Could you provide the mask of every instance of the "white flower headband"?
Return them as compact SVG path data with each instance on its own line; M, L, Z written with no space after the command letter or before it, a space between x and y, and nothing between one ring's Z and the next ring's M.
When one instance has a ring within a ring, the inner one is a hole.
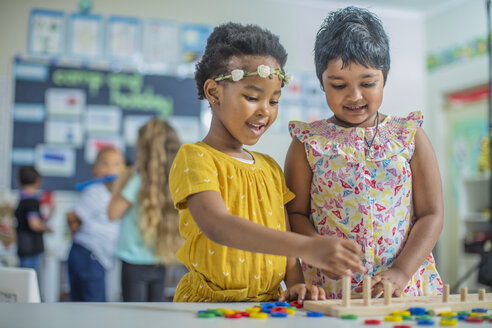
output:
M216 81L220 81L227 80L235 82L242 80L244 77L249 76L257 75L263 78L269 77L271 79L277 76L286 86L292 80L292 76L286 74L279 69L273 69L268 66L264 65L259 65L256 71L250 72L243 70L239 69L235 69L228 75L221 74L214 78L212 78Z

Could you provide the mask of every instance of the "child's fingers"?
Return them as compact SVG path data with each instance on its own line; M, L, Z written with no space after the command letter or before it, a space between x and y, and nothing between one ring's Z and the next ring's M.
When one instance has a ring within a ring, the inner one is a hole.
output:
M312 285L308 287L308 289L310 296L311 300L318 300L319 295L318 290L318 286L314 286Z
M382 279L381 275L374 275L371 279L371 287L374 287L374 285L379 283L383 280Z
M372 276L371 279L370 289L372 289L377 282L381 281L381 277L376 275L377 276ZM362 283L362 284L354 288L354 291L357 292L361 292L363 291L364 283Z
M376 283L372 285L371 293L372 297L378 297L382 296L384 291L384 287L382 281Z
M295 288L289 288L283 292L279 298L279 301L288 301L294 299L294 298L297 294L297 292L293 289Z
M362 273L366 273L367 269L362 265L362 262L360 258L352 253L346 251L341 254L342 256L340 257L338 265L339 265L346 269L350 269L352 271Z
M326 293L324 289L322 287L318 286L313 286L317 289L318 295L318 299L321 300L325 300L326 298Z
M327 269L323 270L324 274L329 278L334 280L338 280L339 279L343 276L343 272L339 272L336 268L329 268L331 269Z
M297 298L298 302L302 303L305 299L307 290L306 287L307 286L303 284L298 290L297 293Z
M333 280L338 280L345 276L351 276L353 275L351 271L350 270L337 267L333 267L335 268L326 269L322 271L327 275L327 277Z
M280 296L278 300L278 301L282 302L287 300L288 299L287 295L288 297L288 292L287 290L283 292Z
M347 240L345 239L341 241L341 245L347 250L352 253L359 256L362 254L361 248L358 244L351 240Z

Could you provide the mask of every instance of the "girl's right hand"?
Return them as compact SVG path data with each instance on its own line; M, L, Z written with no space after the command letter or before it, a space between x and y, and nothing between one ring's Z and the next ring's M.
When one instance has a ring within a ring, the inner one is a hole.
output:
M344 276L352 276L353 272L366 273L367 269L362 264L361 257L361 250L359 245L353 241L332 236L312 236L303 251L302 261L321 269L331 279L336 280L340 279Z

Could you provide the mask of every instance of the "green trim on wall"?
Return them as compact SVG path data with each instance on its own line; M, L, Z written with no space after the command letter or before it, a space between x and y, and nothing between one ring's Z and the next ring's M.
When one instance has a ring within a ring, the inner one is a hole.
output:
M462 45L456 46L443 50L439 52L433 53L427 55L426 63L426 67L428 71L432 72L436 70L457 62L461 62L470 60L476 57L485 55L487 51L487 35L482 37L476 38Z

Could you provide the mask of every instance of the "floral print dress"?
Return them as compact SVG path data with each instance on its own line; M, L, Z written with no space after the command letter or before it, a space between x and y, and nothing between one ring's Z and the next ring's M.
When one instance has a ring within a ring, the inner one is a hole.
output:
M404 118L388 116L379 125L372 146L368 147L366 140L372 141L377 127L361 128L357 127L347 128L338 126L328 120L321 120L309 123L295 121L289 122L289 130L292 137L296 137L304 144L307 158L313 174L310 190L311 208L310 219L319 234L336 236L353 240L361 246L363 264L371 276L387 270L403 248L415 219L412 198L412 175L410 163L414 150L414 139L417 128L422 125L423 117L421 112L413 112ZM429 255L405 287L402 295L414 296L435 295L442 293L442 282L436 269L433 254ZM319 269L303 262L302 266L306 283L323 286L327 293L327 298L341 298L342 285L340 280L331 280ZM352 288L362 285L363 275L357 274L352 280Z

